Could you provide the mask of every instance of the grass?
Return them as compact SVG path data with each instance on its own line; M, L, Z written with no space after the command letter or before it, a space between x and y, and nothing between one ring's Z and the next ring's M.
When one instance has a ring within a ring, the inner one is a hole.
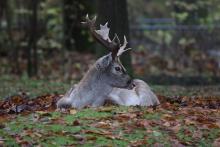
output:
M161 128L160 125L156 126L151 126L145 127L137 125L138 121L130 119L128 114L128 120L123 118L119 119L113 117L125 111L125 107L108 107L109 111L105 112L106 108L95 109L90 108L81 110L74 115L70 114L65 114L58 112L52 112L47 114L47 115L39 113L31 114L27 116L19 116L15 119L9 122L0 124L5 127L0 130L0 137L5 137L4 146L14 146L17 144L21 145L28 143L32 145L49 146L68 146L74 145L79 146L83 145L84 146L123 146L143 144L151 145L155 145L155 143L163 144L165 146L171 146L170 138L174 138L185 145L207 146L211 146L214 140L219 137L220 129L212 129L208 130L206 129L202 130L203 136L199 139L195 140L193 137L193 132L197 130L197 127L182 124L181 129L175 134ZM159 116L166 114L166 112L157 112L153 118L154 113L145 113L144 118L149 118L151 122L158 121ZM141 109L136 107L128 108L131 113ZM75 120L79 121L79 124L73 124ZM38 119L34 118L38 115ZM96 124L106 124L104 125L98 125Z
M214 140L219 137L220 132L220 128L200 129L200 126L196 126L184 124L184 119L183 115L175 116L176 112L171 113L171 109L169 112L165 109L154 112L149 111L142 107L134 107L112 106L110 107L103 107L95 109L90 108L81 110L74 114L68 114L57 112L49 112L44 113L38 112L24 116L20 115L15 116L12 120L5 122L0 122L0 147L3 138L4 146L18 146L27 144L44 146L98 146L122 146L146 144L152 146L157 143L162 144L165 146L171 146L172 144L171 139L177 140L181 144L189 146L211 146ZM0 76L0 98L5 98L9 96L23 92L27 93L29 97L33 98L37 96L54 93L63 94L71 86L70 82L57 82L42 80L29 79L26 77L19 78L8 76ZM157 85L152 87L157 94L169 96L182 95L196 95L211 94L218 95L219 86L196 87L166 86L161 86ZM181 128L175 133L170 132L160 124L163 117L167 113L176 117L174 118L181 124ZM200 130L202 134L199 139L195 139L192 132ZM132 114L138 112L143 112L142 116L132 118ZM144 119L152 123L149 125L144 123Z
M38 96L48 94L56 93L63 94L70 88L73 83L77 83L74 81L62 81L56 82L58 81L39 80L31 79L25 76L19 77L20 78L13 76L6 75L2 75L4 76L0 76L0 99L9 97L13 95L15 95L19 93L23 93L23 92L32 98ZM174 85L169 86L157 85L151 85L152 89L158 94L166 96L182 96L203 95L207 95L220 96L220 85L206 86L188 86L186 87Z
M70 82L58 82L43 80L37 80L28 78L25 76L23 76L20 78L17 77L4 75L0 77L0 99L3 98L4 98L20 93L24 92L26 94L30 97L34 97L47 94L57 93L62 94L71 86Z

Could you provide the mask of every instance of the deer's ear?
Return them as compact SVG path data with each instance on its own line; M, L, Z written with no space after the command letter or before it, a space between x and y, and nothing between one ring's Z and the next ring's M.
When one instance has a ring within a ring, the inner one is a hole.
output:
M102 71L106 69L110 64L112 61L112 57L109 53L109 55L107 55L103 57L102 57L96 62L96 66L97 70Z

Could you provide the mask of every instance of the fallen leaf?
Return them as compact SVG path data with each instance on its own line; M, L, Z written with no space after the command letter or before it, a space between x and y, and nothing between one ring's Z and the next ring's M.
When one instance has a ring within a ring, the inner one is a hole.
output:
M199 130L195 131L194 131L192 136L194 139L198 139L202 138L202 132Z
M170 140L171 142L171 146L174 147L187 147L181 143L180 142L179 140L171 138Z
M215 140L214 141L212 145L214 147L220 147L220 138L218 138Z
M73 126L79 126L80 124L81 123L77 120L76 120L74 121L73 122Z
M102 107L98 108L98 111L101 112L111 112L113 109L113 107L111 106L107 107Z
M126 113L122 114L119 114L115 116L114 115L115 119L116 119L120 121L124 121L131 120L137 117L137 115L133 113Z
M136 126L141 127L147 128L151 127L150 122L149 124L149 120L139 120L138 122L137 120Z
M169 122L165 122L163 125L163 126L168 127L170 127L170 123Z
M181 124L178 124L170 128L174 133L178 133L181 128Z
M74 115L75 114L77 113L77 110L75 109L70 109L70 114Z
M164 119L168 121L174 121L175 119L172 115L168 114L165 114L161 117Z
M42 116L51 116L51 114L49 112L45 111L36 111L36 113L41 115Z
M104 129L108 128L112 128L110 126L110 123L104 122L98 122L98 124L97 122L95 126L94 124L95 127L100 128L106 128Z
M186 118L185 120L184 118L184 123L187 125L196 125L196 122L188 118Z

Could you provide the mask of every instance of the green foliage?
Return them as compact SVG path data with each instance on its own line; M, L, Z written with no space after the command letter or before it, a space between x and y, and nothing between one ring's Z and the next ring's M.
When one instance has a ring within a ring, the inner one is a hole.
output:
M156 113L158 112L151 114L153 113L148 113L143 117L149 120L159 120L161 116L161 113Z
M42 1L40 4L40 9L41 7L39 14L41 22L42 21L46 24L46 28L45 29L47 30L45 34L39 39L38 44L39 47L42 48L48 49L49 48L54 48L61 49L62 45L63 35L63 28L62 11L62 7L60 7L62 3L61 1L59 2L46 1Z
M174 10L171 14L177 21L177 22L185 24L199 24L208 25L212 26L216 21L220 20L219 9L219 7L217 3L219 3L220 2L216 0L212 1L203 0L199 0L185 1L178 0L174 1L169 1L166 3L170 6L174 6L175 9ZM211 11L209 10L207 9L211 9ZM176 8L176 12L175 10Z

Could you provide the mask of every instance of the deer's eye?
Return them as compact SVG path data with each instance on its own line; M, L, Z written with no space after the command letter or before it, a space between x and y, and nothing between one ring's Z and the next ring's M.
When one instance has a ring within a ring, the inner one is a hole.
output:
M119 67L115 67L116 72L117 71L121 71L121 68Z

